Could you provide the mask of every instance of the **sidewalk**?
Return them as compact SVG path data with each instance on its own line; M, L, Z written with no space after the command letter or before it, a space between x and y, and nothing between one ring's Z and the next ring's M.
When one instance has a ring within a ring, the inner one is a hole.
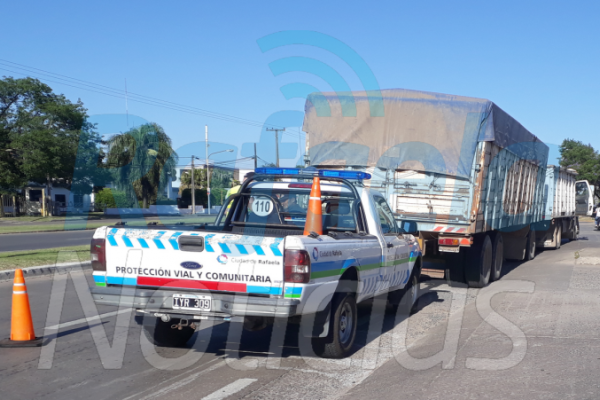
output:
M394 358L341 398L350 399L365 397L381 399L397 399L400 392L403 398L422 399L477 399L481 398L516 399L576 399L600 397L597 372L600 367L600 344L598 340L600 325L600 235L590 231L587 223L579 241L562 244L562 249L543 251L532 262L507 264L510 270L500 281L491 285L508 284L516 291L520 285L533 285L533 293L518 292L507 290L495 295L487 304L479 296L476 302L467 302L459 331L458 350L443 370L439 361L425 368L418 368L419 363L441 351L447 338L447 323L440 324L407 351L411 358L420 360L402 364ZM477 294L479 290L469 289L469 294ZM491 306L492 313L486 312L486 305Z

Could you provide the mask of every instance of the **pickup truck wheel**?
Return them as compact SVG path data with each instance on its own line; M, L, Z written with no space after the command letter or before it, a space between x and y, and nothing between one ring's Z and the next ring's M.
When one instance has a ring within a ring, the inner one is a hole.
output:
M402 290L403 294L398 307L398 314L409 316L418 299L419 295L419 278L415 275L411 275L410 279L407 283L406 287Z
M349 353L355 341L358 318L357 317L357 310L354 293L337 293L335 295L332 304L332 311L329 334L327 338L313 338L313 349L318 356L326 358L343 358Z
M489 236L485 235L486 236L476 238L474 245L469 249L466 255L466 276L469 287L476 288L484 288L489 282L491 273L493 254L493 247L492 242Z
M490 281L495 281L499 279L501 275L504 261L504 246L503 237L500 232L495 232L493 238L493 250L492 269L490 279Z
M178 319L172 319L168 322L164 322L158 317L155 324L151 325L144 325L143 328L147 337L154 345L164 347L182 347L186 345L196 330L188 326L182 327L180 331L178 328L173 329L172 326L179 324L180 320Z

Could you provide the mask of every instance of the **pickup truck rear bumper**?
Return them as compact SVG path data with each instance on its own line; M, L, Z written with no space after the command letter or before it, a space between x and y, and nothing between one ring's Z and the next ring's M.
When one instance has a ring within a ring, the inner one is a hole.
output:
M99 305L128 306L147 313L179 314L217 317L223 319L229 319L228 317L248 316L277 317L284 318L294 316L301 300L293 299L258 297L237 294L211 293L212 299L212 308L211 312L203 311L172 309L172 297L174 293L186 293L181 291L143 289L124 287L91 287L91 291L94 301Z

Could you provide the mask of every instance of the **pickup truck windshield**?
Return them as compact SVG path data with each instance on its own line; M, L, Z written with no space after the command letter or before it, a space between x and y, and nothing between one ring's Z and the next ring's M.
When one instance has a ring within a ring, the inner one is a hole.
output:
M231 214L231 225L236 226L242 226L257 227L261 226L303 230L305 224L310 192L310 184L286 183L260 183L252 185L247 191L238 195L239 200L233 209L234 198L231 198L226 206ZM356 220L358 201L351 192L341 190L341 185L322 185L322 208L324 233L331 231L346 231L355 232L359 231ZM218 224L223 225L228 213L223 213L219 219Z

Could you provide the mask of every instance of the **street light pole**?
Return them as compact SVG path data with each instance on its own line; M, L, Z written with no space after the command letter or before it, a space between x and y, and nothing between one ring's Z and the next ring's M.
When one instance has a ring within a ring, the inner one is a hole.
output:
M229 150L224 150L212 153L208 155L207 154L206 162L207 168L206 172L207 180L207 187L208 201L208 205L209 209L208 210L208 214L210 214L210 184L209 163L209 159L212 155L225 152L232 152L235 150L231 149L227 149Z
M191 160L191 181L192 201L192 215L196 215L195 200L195 188L194 171L195 167L194 166L194 155L192 155Z
M209 163L208 146L209 148L208 141L208 127L209 126L205 125L205 145L206 163L206 169L207 187L208 209L207 214L210 215L211 204L210 203L210 186L209 167Z

